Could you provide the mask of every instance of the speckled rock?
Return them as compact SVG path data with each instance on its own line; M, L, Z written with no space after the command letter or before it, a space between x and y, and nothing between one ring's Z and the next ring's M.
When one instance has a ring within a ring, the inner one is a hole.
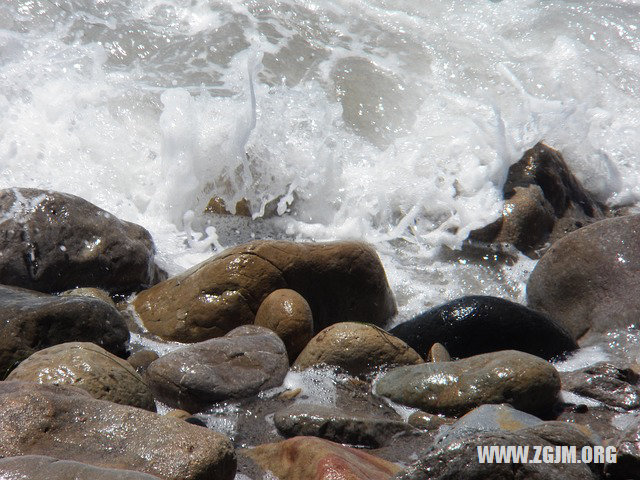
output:
M577 345L569 332L553 319L519 304L495 297L487 296L466 296L436 307L418 316L391 329L390 333L404 341L421 355L426 356L434 343L441 343L452 357L461 358L479 354L509 349L523 351L547 359L551 358L576 349Z
M310 243L296 243L280 241L256 241L229 249L181 274L140 293L133 301L134 308L149 331L165 339L183 342L196 342L221 336L240 325L253 323L258 309L267 296L276 290L287 288L297 291L309 303L313 316L316 332L333 323L343 321L364 321L383 326L396 312L396 306L381 263L374 249L368 245L360 242Z
M139 471L167 480L231 480L235 477L236 461L233 447L229 439L213 431L140 409L95 399L78 387L43 385L30 382L5 381L0 383L0 458L24 455L46 455L61 459L75 461L106 468L120 468Z
M166 278L166 274L158 268L154 261L155 248L149 232L138 225L123 221L79 197L63 193L29 188L13 188L0 191L0 283L45 292L58 292L77 287L100 287L112 293L127 293L147 287Z
M281 385L289 366L285 347L281 339L272 331L263 327L252 325L247 325L233 330L225 336L186 346L161 357L149 365L145 375L156 398L170 406L193 412L200 411L219 401L242 398L254 395L263 390Z
M369 372L382 365L411 365L423 362L422 358L411 348L402 341L390 334L373 325L353 322L345 322L331 325L319 333L311 340L300 354L294 363L294 367L301 369L323 364L337 366L352 374L359 374Z
M472 239L498 243L509 243L530 256L538 257L536 250L543 248L548 243L552 243L570 232L603 218L604 213L602 208L573 175L559 152L540 142L524 153L521 159L510 167L503 191L505 202L501 218L484 228L470 233Z
M401 469L397 465L368 454L358 449L349 448L332 442L314 437L299 436L291 439L276 443L262 445L241 452L251 458L265 470L280 480L333 480L337 479L360 480L387 480Z
M36 351L50 346L72 341L93 342L119 357L126 353L126 345L129 339L129 332L124 320L116 309L104 301L85 297L58 297L19 288L0 285L0 379L4 377L13 367Z
M46 456L36 455L28 455L0 459L0 478L7 480L123 480L160 480L159 478L145 473L128 470L105 468L97 467L78 462L58 459Z
M286 437L305 436L313 436L344 444L365 446L375 448L380 447L396 434L410 430L409 426L401 421L376 417L372 415L355 415L333 407L304 403L298 403L274 413L274 423L280 434Z
M276 333L283 341L286 347L290 361L294 361L313 336L313 321L311 309L305 299L295 291L288 289L280 289L269 294L259 307L255 317L255 324L268 328Z
M141 377L128 362L113 355L95 344L86 342L71 342L53 346L36 352L18 365L8 376L7 380L31 381L43 384L60 385L73 385L86 391L95 398L154 411L156 407L151 392Z
M531 274L527 284L528 306L546 313L562 323L575 339L581 338L588 332L607 332L616 328L624 328L637 323L640 315L640 296L637 291L640 280L640 214L603 220L573 232L556 242L540 260Z
M382 376L375 387L375 392L398 403L417 408L430 413L442 413L448 415L458 415L463 414L482 404L501 403L509 403L516 409L532 413L544 412L550 409L556 401L560 388L560 379L558 373L552 365L538 357L518 351L502 351L479 355L452 362L426 363L419 365L394 368Z

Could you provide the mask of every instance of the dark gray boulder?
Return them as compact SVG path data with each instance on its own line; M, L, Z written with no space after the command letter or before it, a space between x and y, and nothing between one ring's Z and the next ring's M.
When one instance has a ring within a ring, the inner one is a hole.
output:
M452 357L461 358L488 352L513 349L525 352L548 359L576 349L577 345L567 330L550 317L519 304L495 297L487 296L466 296L436 307L418 316L391 329L390 333L402 340L425 358L434 343L441 343Z
M115 307L101 300L89 297L71 296L53 296L20 288L0 285L0 378L4 378L13 367L36 351L55 345L72 341L91 342L118 356L125 356L129 332L123 319Z
M154 262L155 248L149 232L139 225L119 220L111 214L79 197L63 193L29 188L0 189L0 283L22 287L44 292L59 292L77 287L98 287L113 293L129 293L152 285L166 278L166 274L160 270Z

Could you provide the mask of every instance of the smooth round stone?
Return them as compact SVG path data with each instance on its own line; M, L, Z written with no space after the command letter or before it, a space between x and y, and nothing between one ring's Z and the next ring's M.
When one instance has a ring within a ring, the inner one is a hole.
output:
M113 355L95 344L86 342L71 342L57 345L38 351L22 362L12 371L7 380L29 381L43 384L76 386L86 391L95 398L155 411L155 403L151 392L141 377L128 362Z
M104 290L98 288L84 287L64 291L59 295L64 296L72 296L89 297L98 299L110 304L114 307L116 306L113 300L108 293Z
M267 296L256 313L254 324L268 328L276 333L282 340L286 347L288 356L291 362L295 360L313 336L313 319L311 310L306 300L296 291L289 289L278 289Z
M128 357L127 360L134 368L138 373L142 375L146 370L151 363L159 358L159 356L156 352L149 350L144 349L137 352Z
M428 353L427 358L427 362L445 362L451 360L451 356L447 350L442 344L438 343L434 343Z
M312 339L294 362L294 366L300 369L304 369L319 365L337 366L349 373L355 375L366 373L384 365L412 365L424 362L422 358L410 347L401 340L374 325L351 322L345 322L332 325L323 330Z

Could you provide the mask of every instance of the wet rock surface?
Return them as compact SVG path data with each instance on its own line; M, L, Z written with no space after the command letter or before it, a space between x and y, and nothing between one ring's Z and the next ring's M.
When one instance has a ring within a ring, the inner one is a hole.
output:
M571 172L560 152L540 142L524 153L521 159L510 167L503 190L505 202L501 218L484 228L471 233L470 238L487 242L511 244L528 255L537 256L536 250L543 248L548 243L553 243L568 233L603 218L604 214L602 207L583 187Z
M77 287L100 287L112 293L127 293L145 288L166 278L166 274L157 267L154 261L155 248L149 233L141 226L121 220L81 198L60 192L25 188L0 189L0 283L46 292L58 292Z
M234 478L236 467L234 449L227 438L210 430L143 410L95 399L83 390L74 387L42 385L26 382L0 382L0 403L3 407L0 411L0 458L24 455L46 455L107 468L121 468L143 472L168 480L208 480L212 478L230 480Z
M181 274L140 293L133 302L136 311L149 331L165 339L186 342L196 342L223 335L237 326L253 323L259 307L266 297L275 290L287 288L294 290L304 297L312 311L316 332L334 323L344 321L361 321L383 326L396 312L395 301L389 287L383 267L374 249L367 244L356 242L340 242L321 244L296 243L280 241L256 241L229 249Z
M0 459L0 478L6 479L53 480L159 480L159 477L139 472L129 470L105 468L98 467L78 462L58 459L46 456L36 455L27 455Z
M293 405L275 413L274 422L280 434L286 437L305 436L314 436L333 441L338 443L376 448L388 442L396 434L410 430L409 426L404 421L381 418L370 415L356 415L336 408L321 405L301 403Z
M520 410L532 413L549 411L556 401L560 388L560 379L558 373L553 366L538 357L518 351L503 351L479 355L452 362L430 363L412 366L394 368L380 378L375 389L376 394L386 397L401 404L417 408L430 413L442 413L448 415L458 415L463 414L482 404L507 403Z
M36 352L18 365L8 376L6 380L16 380L55 385L71 385L82 389L95 398L154 411L156 409L154 399L149 389L141 377L128 362L113 355L95 344L86 342L72 342L57 345Z
M318 365L329 365L339 367L345 371L355 375L370 372L378 367L386 365L410 365L423 363L423 359L410 347L406 343L374 325L351 322L344 322L332 325L318 333L307 345L294 362L294 367L303 369Z
M351 480L387 480L401 469L396 465L369 454L361 450L345 447L339 444L318 438L302 436L276 443L261 445L257 447L238 452L249 457L265 471L270 473L280 480L328 480L338 478L347 478Z
M604 471L614 480L623 480L637 478L640 471L640 418L637 418L634 422L612 440L611 444L616 447L617 455L616 462L607 464Z
M311 339L314 331L312 312L306 300L299 294L293 290L287 289L281 289L270 293L260 306L256 314L254 323L274 331L284 342L290 362L293 362Z
M91 342L118 356L123 356L126 351L126 343L129 338L129 332L123 319L115 308L104 301L83 297L58 297L19 288L0 285L0 371L0 378L4 377L13 367L36 351L58 344L73 341Z
M391 329L390 333L404 341L421 355L426 357L434 342L442 344L451 356L459 358L501 350L518 350L548 359L576 349L577 345L568 331L553 319L519 304L495 297L485 296L466 296L436 307L418 316Z
M606 332L612 329L637 324L640 310L640 297L637 293L637 287L640 282L640 272L637 267L640 262L640 214L602 220L572 233L555 243L540 260L531 274L527 284L528 306L546 313L562 324L575 339L579 339L589 332Z
M148 366L146 376L150 387L156 397L170 406L194 412L207 408L216 402L252 396L263 390L281 385L289 366L285 347L281 339L272 331L263 327L252 325L247 325L233 330L225 336L186 346L161 357Z

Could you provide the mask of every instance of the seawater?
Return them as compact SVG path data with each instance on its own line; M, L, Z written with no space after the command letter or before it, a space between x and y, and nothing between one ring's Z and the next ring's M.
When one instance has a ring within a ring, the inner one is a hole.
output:
M435 304L466 294L490 294L524 302L524 283L535 262L515 252L460 251L467 233L496 219L502 210L501 191L509 166L540 139L560 150L576 175L599 200L611 206L635 205L640 197L640 1L582 1L280 0L222 1L188 0L13 0L0 3L0 187L41 187L76 194L122 218L143 225L154 235L160 264L174 275L228 246L257 237L308 240L362 239L376 245L399 303L399 322ZM212 217L202 213L212 195L222 197L229 206L247 198L254 218Z

